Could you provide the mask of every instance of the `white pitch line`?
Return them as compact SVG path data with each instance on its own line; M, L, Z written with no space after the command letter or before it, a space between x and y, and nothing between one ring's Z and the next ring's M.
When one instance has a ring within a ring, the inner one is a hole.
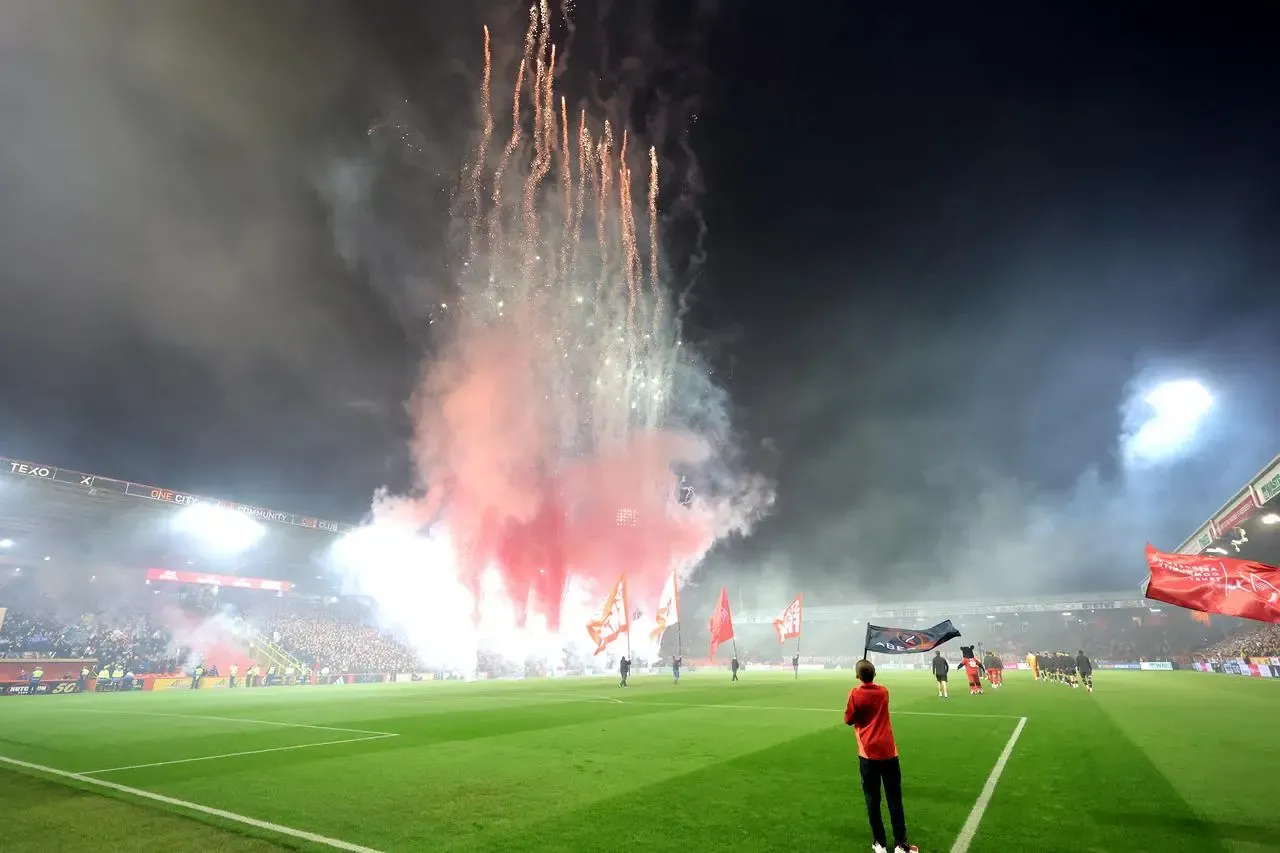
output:
M966 853L975 835L1015 745L1021 734L1027 721L1027 717L1021 717L986 781L957 838L951 849L951 853Z
M536 692L522 692L524 693L512 695L525 695L542 696L560 698L569 701L598 702L604 702L620 704L627 704L620 699L611 697L596 696L592 696L568 693Z
M79 775L87 776L131 770L198 762L269 753L355 743L385 739L400 736L395 734L380 734L371 736L330 741L260 749L147 763L95 770L81 771Z
M76 713L117 714L214 721L327 731L343 732L366 735L395 735L396 733L318 725L241 718L130 710L124 709L77 709L58 709Z
M641 706L648 705L665 707L688 708L733 709L776 711L815 712L833 714L840 714L844 712L843 708L838 709L789 706L766 706L750 704L702 704L675 702L641 701L626 702L622 700L616 700L621 704L632 706ZM891 715L933 716L972 719L1025 719L1016 715L975 713L958 713L919 711L906 711L892 710Z
M15 759L5 756L0 756L1 763L75 781L86 785L95 786L140 798L246 825L278 834L353 853L382 853L376 849L227 811L80 774Z

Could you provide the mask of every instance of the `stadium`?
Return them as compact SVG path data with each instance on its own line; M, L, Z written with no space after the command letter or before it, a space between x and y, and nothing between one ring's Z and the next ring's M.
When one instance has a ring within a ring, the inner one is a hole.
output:
M1092 849L1273 849L1273 820L1265 797L1241 797L1220 778L1270 779L1280 752L1253 734L1257 711L1273 704L1280 654L1273 628L1226 618L1200 619L1126 591L1008 600L805 604L800 638L778 643L773 612L735 612L734 652L746 664L741 682L729 683L724 657L706 658L706 614L680 614L681 631L664 635L663 660L648 662L623 694L608 677L541 678L538 668L507 672L480 660L471 683L418 667L411 650L377 631L366 603L341 594L321 568L325 552L350 526L6 457L0 465L0 706L0 798L23 817L4 849L449 850L602 850L624 837L649 849L831 849L865 832L849 778L853 745L839 715L868 623L923 627L945 618L1010 669L1006 689L940 701L916 656L874 656L892 692L913 840L925 850ZM1180 547L1185 553L1216 550L1274 562L1279 456ZM1038 649L1086 650L1098 666L1096 694L1035 682L1022 659ZM688 658L687 676L677 685L665 664L677 652ZM1207 735L1216 749L1193 749Z

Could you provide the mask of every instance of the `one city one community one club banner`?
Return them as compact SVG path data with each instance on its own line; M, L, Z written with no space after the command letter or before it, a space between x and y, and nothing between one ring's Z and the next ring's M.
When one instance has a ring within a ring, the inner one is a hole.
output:
M864 658L868 652L878 652L884 654L907 654L927 652L950 640L962 636L949 619L926 629L917 629L867 625Z

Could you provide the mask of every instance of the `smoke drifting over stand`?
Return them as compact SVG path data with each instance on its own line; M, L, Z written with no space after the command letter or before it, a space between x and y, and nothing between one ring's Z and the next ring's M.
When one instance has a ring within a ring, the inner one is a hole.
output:
M552 656L586 642L585 624L600 595L625 571L641 626L652 620L644 611L673 570L688 574L719 538L743 529L768 506L772 495L759 478L735 470L723 393L682 338L661 249L658 150L636 140L628 129L575 108L556 88L557 55L552 14L546 2L532 8L513 88L498 84L486 31L478 140L462 171L455 209L460 243L455 295L432 309L438 339L409 408L415 426L413 454L418 491L410 496L379 495L370 527L353 535L338 557L352 589L376 598L392 627L407 633L427 660L466 660L456 637L462 632L483 650L523 657ZM414 610L449 610L434 624Z

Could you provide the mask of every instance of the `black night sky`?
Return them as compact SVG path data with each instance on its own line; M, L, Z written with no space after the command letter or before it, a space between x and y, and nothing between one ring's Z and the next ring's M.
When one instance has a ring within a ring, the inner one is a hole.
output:
M717 550L707 568L759 585L904 596L958 582L999 589L1137 588L1144 541L1173 548L1276 453L1276 271L1280 266L1280 63L1273 44L1280 17L1271 4L919 3L616 3L580 3L568 87L596 78L631 94L679 181L692 162L678 145L685 126L705 192L692 197L706 225L705 263L691 263L693 216L672 230L681 286L692 285L686 331L729 391L743 460L776 480L777 505L749 537ZM0 10L0 454L357 522L379 485L408 486L406 400L431 342L419 295L446 274L446 194L471 138L482 22L492 23L502 60L519 40L522 4L450 2L51 4L28 0ZM1158 380L1191 376L1211 388L1218 405L1185 456L1135 471L1120 458L1126 402ZM335 163L362 163L393 178L355 246L343 242L332 177Z

